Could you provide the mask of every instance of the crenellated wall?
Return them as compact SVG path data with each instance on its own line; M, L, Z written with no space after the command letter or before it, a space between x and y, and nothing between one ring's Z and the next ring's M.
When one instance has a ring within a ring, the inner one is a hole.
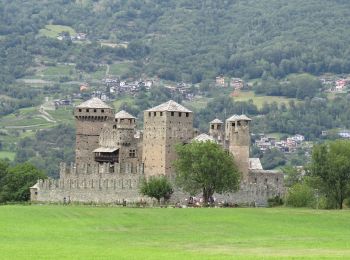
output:
M114 203L126 200L129 202L150 201L150 199L139 194L139 184L144 177L141 165L138 172L121 173L116 170L113 172L106 171L109 166L107 163L94 172L89 172L85 165L78 166L74 164L67 168L65 164L61 164L61 175L59 180L48 179L46 180L39 180L35 188L31 188L31 201L54 202L74 201L75 202ZM218 202L241 203L245 203L263 205L267 205L267 199L276 196L280 196L284 195L283 176L280 172L265 171L250 171L250 179L255 182L248 182L244 181L241 183L239 191L234 193L216 194L214 196ZM177 189L171 197L171 203L179 202L185 204L187 199L189 198L189 194L183 192Z

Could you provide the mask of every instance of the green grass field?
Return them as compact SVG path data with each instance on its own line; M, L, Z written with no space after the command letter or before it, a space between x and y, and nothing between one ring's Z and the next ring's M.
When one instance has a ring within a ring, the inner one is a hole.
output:
M53 38L56 38L59 34L60 33L65 31L70 33L70 35L75 35L76 33L76 32L73 28L69 26L57 25L46 25L45 28L41 29L40 28L39 35L40 35Z
M254 95L256 94L252 91L244 91L246 92L241 91L238 97L233 97L234 101L246 101L253 100L253 103L259 108L261 108L265 102L271 104L269 103L277 102L278 104L285 103L288 107L288 103L291 99L292 100L296 101L296 99L286 98L287 97L273 96L264 96Z
M131 63L129 62L121 62L119 63L118 63L110 65L110 69L109 74L111 75L115 75L119 76L125 74L129 69L131 65Z
M15 157L15 153L14 152L6 151L0 151L0 159L8 159L12 161L13 161Z
M0 206L0 245L1 259L233 259L267 259L296 258L319 259L350 258L350 230L349 225L350 211L321 211L302 209L268 209L264 208L258 209L251 208L241 209L204 209L114 208L71 206L46 206L42 205L28 206Z

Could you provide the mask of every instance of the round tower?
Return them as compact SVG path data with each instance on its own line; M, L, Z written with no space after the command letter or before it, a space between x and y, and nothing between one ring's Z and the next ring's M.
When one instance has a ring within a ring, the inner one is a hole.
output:
M77 164L85 163L89 164L94 161L94 156L93 152L99 145L99 136L104 126L109 124L113 122L114 112L112 108L98 98L93 98L75 107L74 111L74 115L76 122L76 160L75 158Z
M248 176L249 162L250 135L250 131L249 127L251 119L244 115L234 115L226 120L226 127L225 132L226 136L225 138L228 142L229 151L233 156L235 160L237 165L243 176L243 180L247 180Z
M222 144L224 141L224 126L222 121L218 119L215 119L209 123L209 135L213 137L219 144Z

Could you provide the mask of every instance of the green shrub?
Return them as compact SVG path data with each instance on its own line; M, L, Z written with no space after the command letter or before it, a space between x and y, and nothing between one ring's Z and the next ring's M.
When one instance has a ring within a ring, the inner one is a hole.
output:
M314 190L311 187L304 183L298 183L294 185L289 189L286 199L286 204L287 206L296 207L315 207L316 205L316 198Z
M268 201L268 206L270 207L274 207L283 205L283 203L284 203L282 198L280 196L276 196L272 198L269 198Z

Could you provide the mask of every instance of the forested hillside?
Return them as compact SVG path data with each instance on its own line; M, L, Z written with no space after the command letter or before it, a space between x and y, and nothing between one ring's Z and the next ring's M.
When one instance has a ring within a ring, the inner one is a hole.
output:
M350 62L347 58L350 53L349 41L350 35L348 28L350 21L350 2L343 0L312 0L308 1L296 0L289 1L285 0L208 0L204 1L188 0L129 0L71 1L67 0L45 1L5 1L0 2L0 12L1 84L9 83L15 78L24 76L35 55L54 57L61 61L81 63L98 62L110 59L126 58L134 60L140 60L134 72L143 72L169 79L198 82L205 78L223 74L253 78L261 77L265 73L278 78L294 72L307 72L316 74L324 72L332 72L337 73L350 72ZM48 24L54 24L70 26L78 32L88 33L91 45L78 47L71 44L41 37L39 31ZM128 43L128 48L121 47L110 50L98 47L96 40L106 40L117 43L124 42Z

